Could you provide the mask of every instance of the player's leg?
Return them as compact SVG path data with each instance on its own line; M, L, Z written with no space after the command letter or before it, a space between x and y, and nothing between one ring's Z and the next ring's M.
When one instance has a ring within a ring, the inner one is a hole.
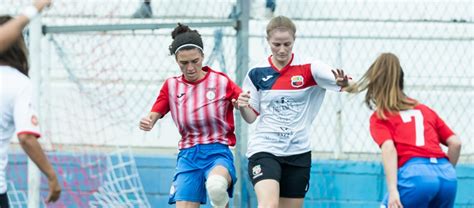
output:
M280 183L280 207L295 207L295 208L303 206L304 198L308 190L309 186L310 175L311 161L311 152L301 154L292 156L284 157L280 158L285 162L282 165L282 173Z
M209 155L205 158L212 164L206 171L206 189L210 199L211 205L214 207L228 207L229 198L232 197L233 191L233 185L237 181L235 168L233 164L233 156L231 152L227 146L215 144L216 145L211 145L213 149L208 149L205 153Z
M195 165L194 156L198 153L199 149L194 147L182 150L181 150L178 156L176 168L176 173L175 173L170 191L169 202L167 203L172 204L176 203L176 207L182 208L183 207L188 207L193 208L205 203L207 199L205 187L205 176L204 171Z
M256 153L249 158L248 169L248 173L251 180L254 186L254 189L256 193L259 207L272 208L277 208L279 205L280 190L280 186L279 182L281 177L281 167L277 157L271 154L267 153Z

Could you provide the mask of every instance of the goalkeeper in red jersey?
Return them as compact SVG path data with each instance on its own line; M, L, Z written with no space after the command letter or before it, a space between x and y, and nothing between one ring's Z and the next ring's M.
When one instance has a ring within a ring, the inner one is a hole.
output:
M461 141L437 114L434 110L412 98L408 97L403 90L404 74L397 57L390 53L384 53L379 56L364 75L360 81L349 87L347 91L358 92L368 90L364 100L370 108L375 110L370 119L370 131L374 141L381 147L383 164L385 172L388 191L382 202L382 206L393 208L400 207L453 207L456 194L457 184L456 174L454 168L459 158L461 147ZM440 144L448 147L447 155L442 151Z

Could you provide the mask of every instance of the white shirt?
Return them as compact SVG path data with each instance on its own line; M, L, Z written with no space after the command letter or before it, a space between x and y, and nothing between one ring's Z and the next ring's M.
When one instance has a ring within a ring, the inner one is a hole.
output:
M320 61L303 59L294 55L287 66L278 71L271 62L271 56L266 62L251 69L244 80L242 90L245 92L250 91L250 105L259 116L256 125L256 131L248 138L248 144L247 157L259 152L266 152L271 153L277 156L286 156L300 154L310 151L310 127L320 108L325 95L326 89L340 91L341 89L336 83L334 75L331 71L331 67Z
M8 149L12 135L28 134L32 134L40 137L38 121L33 103L33 92L31 80L14 68L7 66L0 66L0 146L0 193L5 193L7 189L5 170L8 162Z

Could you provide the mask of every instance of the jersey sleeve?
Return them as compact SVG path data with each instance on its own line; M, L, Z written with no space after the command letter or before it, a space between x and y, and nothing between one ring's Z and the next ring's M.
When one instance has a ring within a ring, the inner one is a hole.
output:
M435 128L438 134L442 144L447 145L447 139L453 135L454 135L454 133L438 115L433 111L433 112L435 115Z
M250 74L252 70L249 70L243 82L242 90L245 92L250 92L250 98L249 103L251 108L258 114L260 113L260 94L254 83L252 81L250 77Z
M26 134L31 134L39 138L41 136L39 126L39 120L37 116L35 99L34 98L32 86L31 82L27 82L24 88L15 96L14 105L14 121L17 135Z
M334 68L320 61L315 61L311 63L311 71L312 75L318 86L323 88L326 89L334 91L341 91L341 87L336 84L336 80L331 70L334 69Z
M236 99L237 99L239 95L242 91L242 89L234 82L229 78L227 76L228 82L228 84L226 89L227 91L226 93L229 100Z
M167 114L165 113L168 113L170 109L169 104L169 92L168 81L166 81L163 85L155 102L152 107L151 112L155 112L159 113L163 116Z
M370 119L370 132L373 139L378 145L380 147L384 142L388 140L392 140L393 138L387 121L380 119L375 115L377 114L373 114Z

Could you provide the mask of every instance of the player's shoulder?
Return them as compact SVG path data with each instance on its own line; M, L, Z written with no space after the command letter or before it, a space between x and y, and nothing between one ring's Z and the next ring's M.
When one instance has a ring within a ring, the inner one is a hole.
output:
M373 111L370 117L370 122L372 122L370 123L375 122L379 120L382 120L378 115L376 111Z
M30 78L23 74L18 70L12 67L8 66L0 66L0 76L3 84L4 83L8 86L15 86L18 88L31 87L32 85Z
M264 59L266 60L262 60L253 65L250 68L248 72L250 73L251 72L253 73L258 72L264 70L271 69L272 67L269 62L268 59Z
M437 114L433 109L426 105L422 103L419 103L413 108L419 110L424 114L422 115L426 116L430 115L437 116Z
M227 79L229 79L229 77L226 73L219 71L214 70L209 67L206 67L208 72L212 74L216 74L214 75L224 77Z

